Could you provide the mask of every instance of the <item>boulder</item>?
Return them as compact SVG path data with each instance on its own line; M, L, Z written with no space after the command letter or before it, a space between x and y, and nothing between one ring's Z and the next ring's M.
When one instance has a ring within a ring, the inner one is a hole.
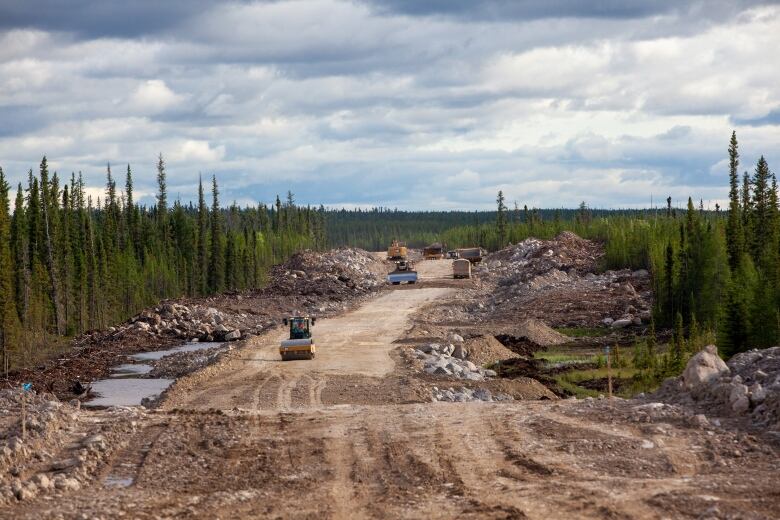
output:
M225 340L227 341L231 341L239 339L241 336L241 332L237 329L230 332L225 335Z
M467 352L462 343L463 342L459 343L456 343L453 350L452 355L454 357L462 360L466 358L467 356Z
M611 325L612 328L623 328L628 327L628 326L633 324L633 318L629 319L630 318L622 318L612 322Z
M690 358L682 375L683 383L686 389L692 389L708 383L725 373L729 373L729 368L718 355L715 345L708 345L701 351Z

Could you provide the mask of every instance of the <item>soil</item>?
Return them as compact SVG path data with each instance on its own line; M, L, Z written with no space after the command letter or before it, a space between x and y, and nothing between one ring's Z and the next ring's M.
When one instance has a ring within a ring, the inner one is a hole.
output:
M56 432L36 438L36 454L14 455L15 466L0 480L0 518L85 518L517 518L775 518L780 507L779 448L765 437L694 421L685 408L633 400L555 399L541 383L523 376L466 382L417 372L407 353L424 341L446 341L454 332L463 335L474 356L503 352L490 338L492 329L454 313L445 321L436 321L448 311L476 301L468 296L474 282L449 280L450 260L419 262L420 284L379 290L350 308L318 321L313 331L319 354L313 361L279 361L277 350L282 331L268 330L243 342L212 365L178 379L155 410L123 409L69 411ZM454 403L431 402L431 388L465 385L511 394L515 401ZM53 490L28 484L58 472L76 480ZM14 409L7 408L4 440L15 436ZM105 445L98 452L82 447L99 432ZM55 469L64 457L73 457L75 469Z

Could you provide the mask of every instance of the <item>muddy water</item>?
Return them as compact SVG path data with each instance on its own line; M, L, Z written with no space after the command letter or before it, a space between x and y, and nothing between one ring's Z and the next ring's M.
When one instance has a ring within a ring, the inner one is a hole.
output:
M203 350L222 344L218 342L205 342L201 343L190 343L165 350L140 353L129 357L142 363L124 364L113 367L110 378L96 381L92 383L92 391L99 396L83 404L86 406L97 407L122 406L135 406L140 405L143 399L155 397L167 389L175 381L171 379L142 377L153 369L152 365L142 361L156 361L168 356L186 352Z

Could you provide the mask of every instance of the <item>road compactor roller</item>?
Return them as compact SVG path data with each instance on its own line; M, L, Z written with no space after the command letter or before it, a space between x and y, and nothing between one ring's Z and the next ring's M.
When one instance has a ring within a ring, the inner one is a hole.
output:
M282 341L280 347L280 354L283 361L298 359L314 359L316 350L315 345L311 332L311 327L315 324L316 318L312 318L303 316L297 316L286 318L282 321L286 326L289 325L289 339Z

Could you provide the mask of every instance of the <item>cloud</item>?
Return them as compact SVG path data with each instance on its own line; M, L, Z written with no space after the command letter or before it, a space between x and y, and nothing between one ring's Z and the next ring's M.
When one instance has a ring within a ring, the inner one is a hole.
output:
M183 96L177 94L167 86L163 80L156 79L145 81L138 86L133 93L130 99L131 106L143 112L150 113L155 113L164 111L179 106L184 100Z
M538 206L577 205L583 198L594 206L647 205L650 193L717 200L727 189L722 165L732 128L737 130L746 169L763 153L774 169L780 157L780 71L770 65L780 44L780 7L756 2L624 2L502 1L311 0L254 2L171 1L162 3L77 0L67 5L52 0L0 6L0 159L12 182L22 181L45 153L60 172L82 171L88 184L100 192L107 162L133 165L137 189L152 196L157 153L165 155L172 191L186 200L196 197L198 172L218 175L225 201L270 200L291 188L302 203L413 208L492 208L499 188L513 201Z

